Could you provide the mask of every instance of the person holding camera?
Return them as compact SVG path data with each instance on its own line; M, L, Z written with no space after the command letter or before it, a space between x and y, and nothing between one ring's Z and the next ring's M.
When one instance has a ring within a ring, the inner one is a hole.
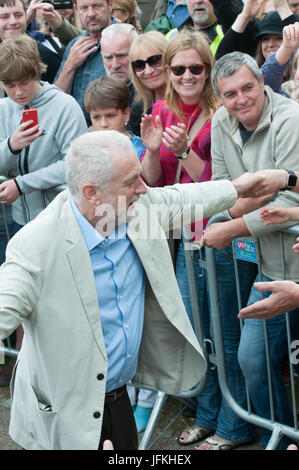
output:
M51 30L59 40L64 47L66 47L70 41L83 33L81 22L74 4L72 0L31 0L27 12L27 21L34 19L39 12L41 16Z
M0 40L2 41L8 38L14 38L26 33L31 36L30 32L26 30L28 21L26 7L24 0L0 0ZM34 38L37 43L38 49L42 62L47 65L47 66L42 75L42 80L51 83L53 83L55 77L61 62L61 59L57 53L47 47L35 37Z

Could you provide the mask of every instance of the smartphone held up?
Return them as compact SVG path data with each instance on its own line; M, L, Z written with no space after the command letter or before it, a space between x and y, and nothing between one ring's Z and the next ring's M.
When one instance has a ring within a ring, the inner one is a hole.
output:
M22 123L29 122L27 121L32 121L32 123L26 127L26 129L30 129L38 125L38 116L37 109L27 109L22 111ZM38 128L34 133L34 134L38 132L39 130Z

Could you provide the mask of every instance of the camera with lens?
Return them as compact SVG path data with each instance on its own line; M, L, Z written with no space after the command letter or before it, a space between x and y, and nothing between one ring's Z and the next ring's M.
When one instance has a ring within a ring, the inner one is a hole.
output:
M68 9L72 9L73 5L73 1L71 0L41 0L42 3L47 3L52 4L55 10Z

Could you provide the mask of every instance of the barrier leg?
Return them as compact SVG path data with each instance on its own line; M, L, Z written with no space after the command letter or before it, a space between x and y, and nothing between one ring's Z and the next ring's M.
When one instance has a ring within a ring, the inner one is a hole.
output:
M140 450L144 450L148 449L150 441L160 416L162 410L167 398L166 394L162 392L158 392L158 395L153 409L148 423L143 435L143 436L138 448Z
M270 439L265 449L266 450L276 450L281 440L282 436L281 430L281 426L277 425L274 425L274 428Z
M13 357L17 358L17 357L19 353L16 349L8 347L0 346L0 352L5 353L5 355L10 356L8 357Z

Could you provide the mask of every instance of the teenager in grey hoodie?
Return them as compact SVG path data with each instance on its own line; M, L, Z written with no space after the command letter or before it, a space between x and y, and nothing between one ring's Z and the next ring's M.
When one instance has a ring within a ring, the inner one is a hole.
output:
M4 175L9 179L0 184L0 203L12 204L12 216L15 223L22 226L37 216L65 185L64 157L72 140L87 131L86 122L82 110L73 97L65 93L56 87L40 80L41 75L45 70L45 66L41 61L36 42L28 36L24 36L4 40L0 45L0 80L4 82L4 87L7 97L0 100L0 174ZM16 359L12 357L0 374L0 386L8 386ZM22 124L22 111L27 108L36 109L38 113L38 124L30 128L32 121ZM16 332L16 349L21 349L23 332L21 325ZM18 229L17 225L14 230Z

